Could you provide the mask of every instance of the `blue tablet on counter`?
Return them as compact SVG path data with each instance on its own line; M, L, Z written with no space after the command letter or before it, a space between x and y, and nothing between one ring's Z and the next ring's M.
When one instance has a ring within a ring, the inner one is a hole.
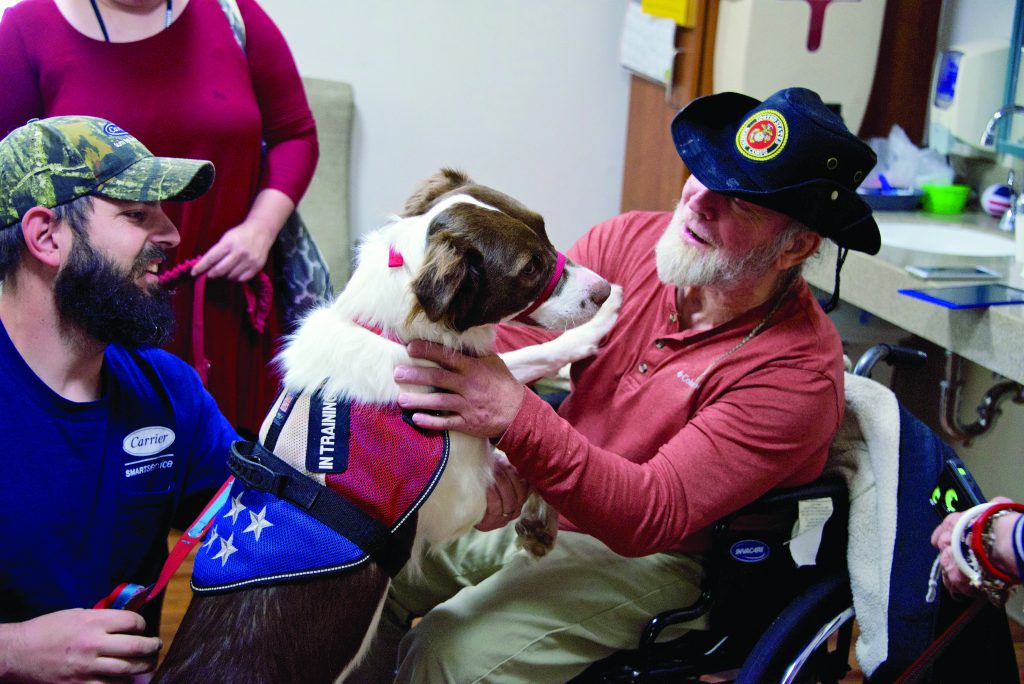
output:
M1014 304L1024 304L1024 290L997 283L949 287L913 289L901 289L897 291L901 294L916 298L951 309L965 309Z

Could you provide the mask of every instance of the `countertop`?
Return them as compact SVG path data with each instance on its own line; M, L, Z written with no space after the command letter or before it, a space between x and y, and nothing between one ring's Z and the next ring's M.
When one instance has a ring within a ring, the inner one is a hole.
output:
M840 299L1017 382L1024 382L1024 305L995 306L977 309L954 310L899 294L897 289L952 286L971 282L926 280L910 275L903 267L916 263L931 265L983 265L1006 275L1002 282L1024 289L1020 266L1010 257L993 258L943 257L884 246L878 255L872 256L850 250L841 274ZM884 222L914 222L964 225L980 231L1008 235L997 230L997 220L979 213L950 217L932 216L920 213L876 212L876 219L884 230ZM809 283L829 294L833 291L837 247L830 241L826 240L819 255L805 263L804 274Z

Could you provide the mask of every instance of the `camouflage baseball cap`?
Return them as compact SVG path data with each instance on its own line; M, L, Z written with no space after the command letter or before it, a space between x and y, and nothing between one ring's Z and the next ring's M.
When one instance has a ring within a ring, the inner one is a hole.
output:
M60 116L33 120L13 131L0 142L0 229L16 224L28 210L35 206L54 207L90 193L114 199L136 201L191 200L206 192L214 180L214 166L208 161L154 156L141 142L113 123L100 118L81 116Z

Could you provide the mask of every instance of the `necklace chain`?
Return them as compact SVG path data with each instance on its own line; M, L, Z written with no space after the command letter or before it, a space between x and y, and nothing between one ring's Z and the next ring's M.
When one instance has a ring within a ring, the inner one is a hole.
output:
M97 0L90 0L91 5L104 38L105 42L111 42L108 31L100 10ZM173 0L166 0L166 6L164 24L164 28L170 27L173 11Z
M782 303L792 286L792 280L782 290L776 298L774 303L766 314L750 331L742 340L733 347L712 360L709 364L698 376L693 382L694 388L699 387L702 381L713 368L721 361L737 351L749 342L765 328L771 319L780 307Z

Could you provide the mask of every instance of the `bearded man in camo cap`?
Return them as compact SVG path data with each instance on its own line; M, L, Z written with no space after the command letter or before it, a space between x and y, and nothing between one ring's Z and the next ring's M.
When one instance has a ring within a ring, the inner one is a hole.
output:
M0 142L0 368L7 389L0 397L0 429L6 437L6 466L0 474L0 556L8 560L0 574L0 681L71 681L128 677L153 670L161 644L158 638L159 600L135 612L97 608L121 581L144 586L154 582L167 555L166 539L171 522L187 523L227 476L226 451L236 436L190 366L155 347L171 333L173 317L158 275L166 251L179 244L178 231L161 209L160 201L188 201L205 193L213 183L214 167L207 161L154 157L138 140L108 120L82 116L62 116L28 122Z

